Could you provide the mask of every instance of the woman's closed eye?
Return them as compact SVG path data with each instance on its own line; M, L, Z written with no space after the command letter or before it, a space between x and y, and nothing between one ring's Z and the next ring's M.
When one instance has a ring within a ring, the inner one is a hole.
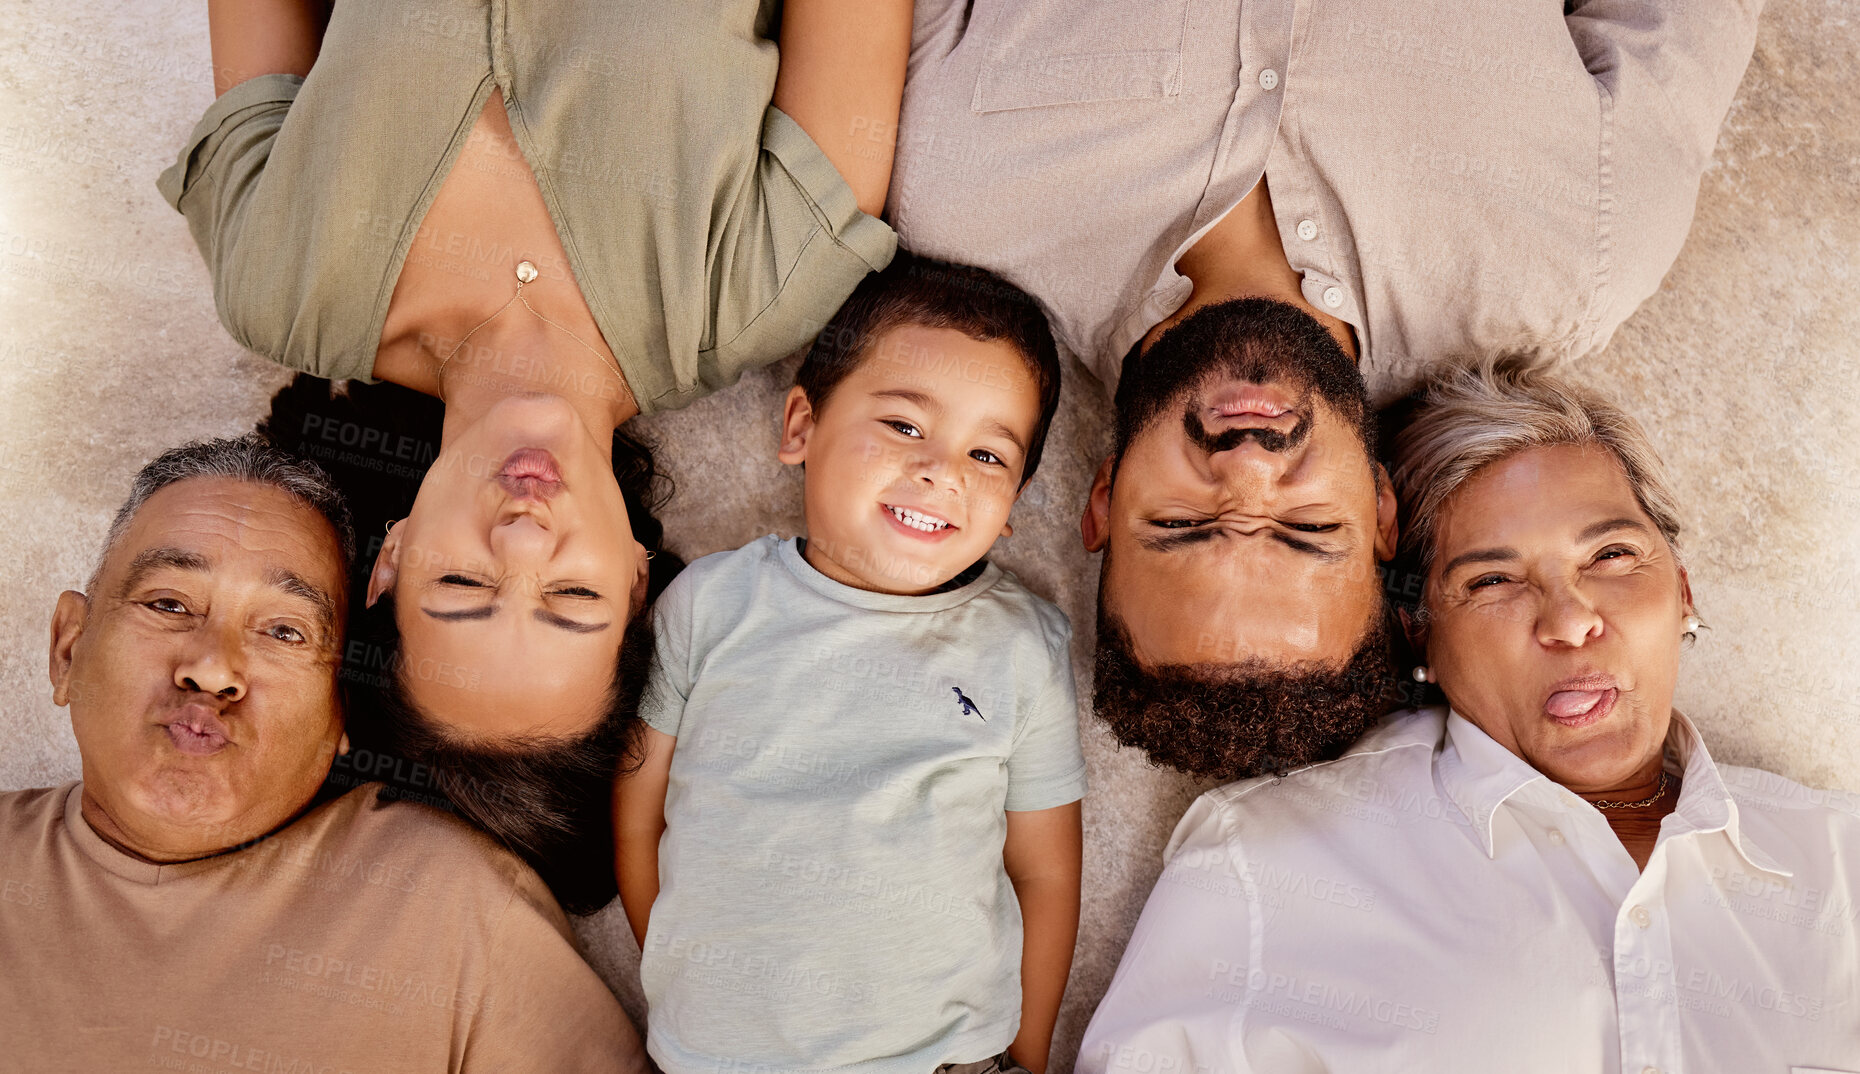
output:
M594 590L584 586L569 586L548 591L553 596L566 596L584 599L600 599L601 595Z
M458 574L444 574L438 580L439 584L472 588L489 588L489 584L481 580Z

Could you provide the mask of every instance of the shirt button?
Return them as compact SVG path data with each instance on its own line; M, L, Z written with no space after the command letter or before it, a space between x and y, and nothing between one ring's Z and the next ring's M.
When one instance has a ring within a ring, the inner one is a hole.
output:
M1325 305L1333 309L1339 308L1343 304L1344 296L1341 288L1330 286L1323 293L1322 298Z
M1556 846L1562 846L1565 842L1565 838L1559 829L1551 829L1548 833L1548 838L1551 843Z
M1262 89L1269 91L1274 90L1279 83L1279 76L1275 69L1267 68L1262 71L1259 76L1259 83Z
M1651 914L1642 906L1636 906L1630 911L1629 918L1640 929L1647 929L1651 922Z
M1299 238L1306 241L1310 241L1316 238L1318 233L1318 228L1314 221L1308 220L1301 220L1297 225L1296 231Z

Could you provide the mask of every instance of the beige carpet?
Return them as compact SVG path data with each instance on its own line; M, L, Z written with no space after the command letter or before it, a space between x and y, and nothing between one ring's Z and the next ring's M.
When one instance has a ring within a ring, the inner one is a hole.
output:
M1685 550L1700 608L1713 629L1685 658L1679 704L1701 724L1719 759L1775 770L1812 785L1860 787L1860 536L1860 207L1860 26L1849 0L1773 0L1764 17L1759 45L1704 184L1694 233L1663 289L1579 375L1617 395L1647 422L1673 467L1686 510ZM64 712L52 706L46 676L47 623L57 592L80 585L131 472L155 453L189 438L248 431L284 373L236 348L216 322L205 274L181 220L158 197L153 182L211 97L204 4L194 0L70 0L57 6L0 0L0 438L0 593L0 789L45 785L76 777L79 762ZM675 545L688 556L735 546L767 531L796 532L799 484L773 461L777 398L789 368L783 365L687 411L650 423L681 490L666 516ZM1159 848L1197 788L1121 752L1086 718L1083 734L1091 767L1083 932L1055 1055L1064 1071L1160 866ZM1043 465L996 557L1089 630L1096 568L1076 540L1077 507L1107 439L1104 403L1093 383L1073 377ZM592 958L637 1012L634 944L615 909L583 923ZM1083 685L1085 639L1074 652Z

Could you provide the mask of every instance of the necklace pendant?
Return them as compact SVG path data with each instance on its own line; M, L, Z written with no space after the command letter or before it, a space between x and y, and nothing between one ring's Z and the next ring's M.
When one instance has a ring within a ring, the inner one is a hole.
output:
M516 268L516 277L520 284L528 284L534 281L539 275L537 268L528 260L521 260Z

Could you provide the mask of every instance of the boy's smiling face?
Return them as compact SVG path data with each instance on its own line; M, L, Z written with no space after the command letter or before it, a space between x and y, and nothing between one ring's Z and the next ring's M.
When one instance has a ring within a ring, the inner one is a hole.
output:
M996 538L1012 532L1006 521L1019 492L1028 449L1040 417L1039 387L1025 357L1005 340L978 341L955 329L902 325L879 334L821 407L814 406L800 387L792 389L786 401L779 458L785 463L806 463L805 502L808 562L828 577L860 589L903 594L925 593L948 581L985 555Z

